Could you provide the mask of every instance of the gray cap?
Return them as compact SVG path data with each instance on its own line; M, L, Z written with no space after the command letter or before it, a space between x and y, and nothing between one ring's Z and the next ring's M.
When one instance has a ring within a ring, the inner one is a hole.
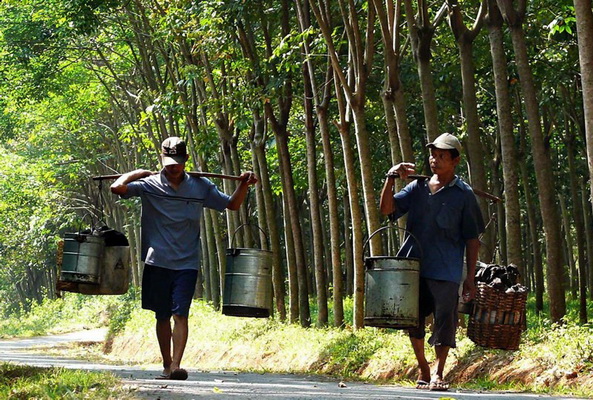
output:
M444 133L439 136L432 142L427 144L427 147L441 149L446 150L450 150L455 149L461 154L462 150L462 146L459 140L453 135L449 133Z
M178 137L169 137L162 142L162 160L163 166L171 165L176 164L184 164L187 160L187 149L186 144L183 140Z

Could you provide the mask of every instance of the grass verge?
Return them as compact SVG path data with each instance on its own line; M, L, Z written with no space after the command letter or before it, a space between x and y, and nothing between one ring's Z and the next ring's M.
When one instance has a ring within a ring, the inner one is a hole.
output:
M21 399L25 400L32 399L44 400L63 399L120 399L133 399L133 393L119 385L119 379L111 374L55 368L43 368L17 365L5 363L0 365L0 399Z
M240 318L224 316L204 302L194 301L190 316L190 335L184 358L184 366L206 370L235 370L239 371L323 374L342 379L353 379L387 383L410 384L417 378L416 361L406 334L402 331L373 328L357 330L331 328L305 328L271 319ZM451 350L445 376L456 387L490 390L509 390L593 397L593 331L591 327L567 321L564 325L549 324L544 318L531 315L530 322L534 326L523 334L523 340L519 349L515 351L485 349L477 346L468 339L463 328L458 331L457 348ZM125 327L113 340L111 358L138 363L158 364L160 360L154 329L154 315L137 307L129 313L130 318ZM426 354L434 361L434 351L427 345Z
M184 358L184 367L208 370L228 370L262 372L281 372L330 375L342 379L353 379L402 384L412 384L417 375L416 362L406 334L402 331L371 328L357 330L328 327L320 328L306 328L272 319L241 318L224 316L203 301L194 301L190 316L190 335ZM458 329L457 348L451 350L446 375L455 387L489 390L511 390L553 394L572 395L593 398L593 327L589 324L578 324L575 320L579 315L573 311L578 307L577 302L569 302L567 317L563 324L554 324L534 311L534 303L532 297L528 302L528 330L522 334L522 344L517 351L482 349L468 339L463 328ZM69 294L62 300L43 303L30 313L0 321L0 336L40 334L78 329L82 320L93 325L109 325L110 339L103 350L108 354L96 352L97 348L80 350L88 359L89 351L108 362L158 365L160 361L154 330L154 315L150 312L140 309L137 292L131 291L124 296L82 296ZM347 316L352 314L352 302L348 299L345 303ZM433 358L433 350L427 346L426 353ZM316 317L315 306L312 302L312 319ZM23 329L16 329L21 321Z

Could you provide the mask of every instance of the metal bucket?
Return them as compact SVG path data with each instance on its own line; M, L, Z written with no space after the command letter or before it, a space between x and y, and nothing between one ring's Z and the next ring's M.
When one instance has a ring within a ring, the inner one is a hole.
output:
M224 283L222 313L231 316L265 318L270 316L272 300L272 252L267 250L248 248L232 248L235 234L244 224L237 228L233 234L231 242L231 248L227 249L226 256L226 269Z
M99 285L93 284L82 284L78 285L79 292L83 294L96 295L117 295L126 293L129 289L130 275L130 267L129 269L130 257L129 246L104 246L103 259L99 271L100 281Z
M365 257L365 263L366 269L364 323L368 326L401 329L417 327L419 322L419 283L420 259L408 257L375 256L377 257ZM385 227L379 229L372 234L365 244L365 248L373 236L380 231L392 227ZM413 238L417 241L410 233L406 231Z
M99 279L100 269L104 247L104 238L85 234L75 233L66 233L64 239L62 266L60 280L67 282L95 284L99 284Z

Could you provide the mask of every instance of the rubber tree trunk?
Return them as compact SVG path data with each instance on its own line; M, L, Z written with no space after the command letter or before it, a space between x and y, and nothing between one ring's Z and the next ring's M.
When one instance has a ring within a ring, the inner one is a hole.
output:
M344 95L337 86L336 89L336 97L340 114L340 122L334 122L340 134L348 191L350 217L350 226L352 234L352 255L353 277L353 301L354 305L353 318L353 325L355 329L361 329L364 325L364 285L365 273L363 259L363 233L361 221L363 220L360 204L358 183L359 179L356 172L356 158L354 154L352 143L349 123L347 121L347 110Z
M553 322L559 322L566 313L566 304L563 281L564 271L562 252L562 241L559 228L560 222L555 194L554 176L548 172L551 161L549 153L545 146L535 89L535 85L529 62L522 23L524 15L524 0L520 1L520 13L512 10L512 0L498 0L498 5L510 28L516 63L525 104L538 190L538 194L545 236L547 261L547 286L550 302L550 316Z
M574 247L571 229L566 202L563 195L559 194L559 199L562 221L564 251L569 273L567 277L567 285L570 291L571 298L576 300L578 289L578 274L573 253Z
M581 197L578 191L578 181L576 168L575 145L576 136L574 133L574 127L570 124L567 112L565 115L565 130L566 134L565 141L567 155L569 179L572 209L572 221L576 232L577 258L578 264L579 320L581 324L587 323L587 263L585 255L586 247L586 243L583 212L580 202Z
M286 195L282 194L283 217L284 227L284 233L286 249L286 255L288 271L289 287L289 320L291 323L295 323L299 321L299 287L300 283L296 265L296 256L294 246L294 238L292 234L292 224L288 209L289 207Z
M328 201L330 232L331 262L332 267L333 297L334 326L340 327L344 325L344 315L343 300L344 294L343 271L340 248L340 226L338 206L338 197L336 185L334 157L330 137L330 131L328 121L327 107L318 107L317 112L321 136L322 140L328 197Z
M313 119L313 91L309 79L308 64L303 64L303 77L305 87L304 92L305 127L307 158L307 167L309 191L308 195L309 199L312 237L312 248L316 287L318 312L317 319L317 327L327 326L328 320L327 287L326 276L326 271L323 258L323 238L321 220L320 201L318 184L316 139L315 131L316 131Z
M417 66L418 74L420 82L427 140L432 141L441 133L438 124L438 116L434 86L431 68L431 52L430 48L434 34L435 27L444 13L445 7L445 3L437 15L434 25L430 23L428 15L428 2L419 2L417 18L412 5L412 0L404 0L406 18L414 56Z
M483 2L481 6L472 29L468 29L463 22L461 7L457 0L448 0L449 16L450 25L455 37L459 53L461 71L463 107L466 125L467 135L466 145L471 177L471 185L477 189L488 192L486 177L484 151L481 139L480 122L478 112L475 77L475 70L473 60L473 43L482 26L486 8ZM493 246L481 246L480 251L480 258L488 260L492 259L493 253ZM486 199L478 197L478 203L484 218L488 218L489 211ZM487 229L483 236L483 242L492 243L493 227Z
M495 0L488 0L488 14L486 19L489 35L490 50L493 64L493 71L495 88L498 126L498 132L500 139L504 187L506 240L506 257L509 263L517 265L521 273L525 275L524 265L522 257L521 244L521 220L519 198L519 181L517 173L518 162L512 115L512 102L508 86L508 67L504 50L503 29L503 20Z
M591 45L593 42L593 13L591 0L574 0L578 40L583 101L588 163L590 179L593 179L593 49ZM593 185L590 186L591 198L593 198Z
M588 193L587 186L588 177L584 177L580 182L581 191L581 203L583 211L584 225L586 239L587 257L587 263L589 300L593 300L593 225L591 221L592 217L591 206Z
M201 277L201 289L202 297L207 301L211 301L211 297L210 272L210 265L208 254L208 235L205 220L207 220L203 217L201 223L201 227L203 234L201 235L202 261L202 266L200 275Z
M329 253L326 259L331 261L330 265L334 291L334 314L335 324L340 327L343 323L343 295L339 243L338 213L333 154L331 146L327 112L331 95L331 89L330 80L332 76L332 66L328 64L323 85L324 90L320 90L313 72L315 68L312 61L309 39L304 38L302 44L303 49L306 57L303 66L303 79L305 83L305 92L309 91L309 96L305 96L306 106L312 104L311 110L306 110L307 144L308 164L316 167L315 144L315 127L313 123L313 107L317 117L323 149L324 163L327 187L328 205L328 216L330 227ZM300 32L310 29L311 25L311 16L307 0L295 0ZM314 236L321 235L317 242L320 246L326 236L323 229L321 219L316 223L312 214L313 232ZM325 268L317 262L324 257L317 253L327 249L327 245L322 248L315 248L315 254L316 278ZM312 213L316 207L320 216L321 213L317 198L319 194L310 192L310 197ZM321 284L319 278L317 281L318 287L316 291L320 292L323 285L324 297L328 295L329 291L326 283ZM319 308L325 307L327 310L327 299L318 297ZM317 181L315 170L310 172L309 180L314 180L317 193ZM318 325L321 320L328 318L322 315L318 316ZM317 224L322 232L316 233L315 228ZM329 279L324 273L324 279Z
M288 208L287 210L291 225L291 229L289 232L292 236L295 254L296 267L298 282L299 318L300 324L304 327L308 327L311 323L309 303L308 278L308 272L304 252L302 231L296 197L288 147L287 137L285 133L276 133L276 141L279 155L283 185L283 192L286 198Z
M254 113L254 136L252 140L252 148L254 163L258 165L258 176L260 184L257 190L261 192L263 198L265 211L265 220L260 220L260 226L268 232L270 249L272 252L272 277L274 297L276 308L282 321L286 319L285 297L286 293L282 260L281 255L280 236L276 222L277 218L270 181L268 166L265 157L265 143L264 124L259 114Z

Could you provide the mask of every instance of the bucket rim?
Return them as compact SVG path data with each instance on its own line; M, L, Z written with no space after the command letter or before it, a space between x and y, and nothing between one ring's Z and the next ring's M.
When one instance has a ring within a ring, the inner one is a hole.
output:
M421 259L417 257L412 257L392 256L388 256L383 255L379 256L371 256L365 257L365 261L370 260L390 259L395 260L417 261L420 262Z
M249 248L239 247L237 248L228 248L226 249L227 253L230 252L244 251L247 250L261 252L274 253L270 250L255 248Z

